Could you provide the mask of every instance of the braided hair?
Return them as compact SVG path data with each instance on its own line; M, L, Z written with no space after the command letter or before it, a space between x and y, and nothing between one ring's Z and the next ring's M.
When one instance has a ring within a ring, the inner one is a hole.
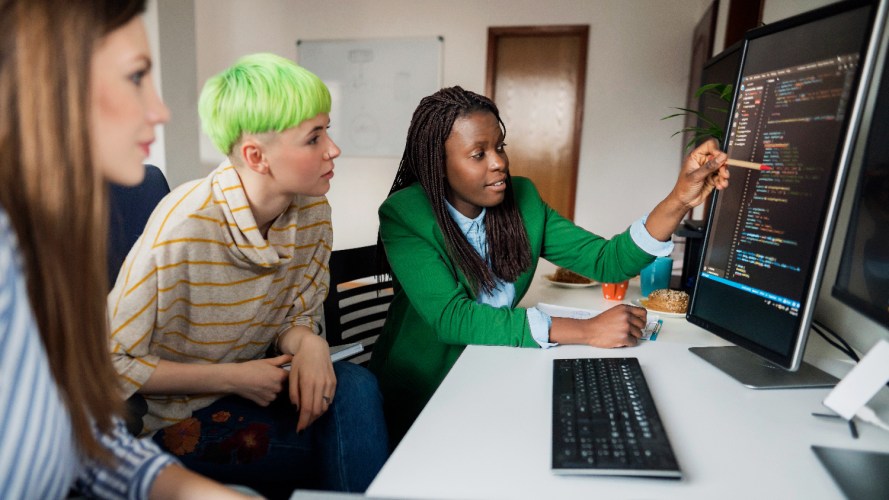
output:
M448 253L477 292L495 290L497 278L507 282L515 282L521 273L531 265L530 245L525 228L514 200L511 177L506 169L506 194L503 202L486 210L485 221L490 267L468 241L446 208L446 197L450 188L446 178L446 158L445 143L456 120L476 112L493 113L505 135L505 128L495 104L486 97L456 86L443 89L422 99L414 113L409 127L405 150L389 196L417 182L422 186L431 205L438 225L444 236ZM391 274L391 268L383 261L384 271ZM382 243L378 243L378 254L383 255Z

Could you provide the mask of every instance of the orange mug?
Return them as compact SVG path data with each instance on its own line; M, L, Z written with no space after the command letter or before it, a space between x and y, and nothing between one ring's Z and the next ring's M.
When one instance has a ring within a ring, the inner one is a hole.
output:
M623 300L625 296L629 281L625 281L618 283L602 283L602 289L604 298L608 300Z

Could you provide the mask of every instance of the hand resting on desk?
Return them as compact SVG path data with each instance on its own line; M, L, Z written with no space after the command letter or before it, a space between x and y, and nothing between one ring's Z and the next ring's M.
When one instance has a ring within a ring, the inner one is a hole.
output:
M635 346L643 335L642 330L646 327L647 311L643 308L622 304L611 308L592 318L583 320L566 318L553 317L550 333L550 341L562 344L582 344L596 347L609 348Z

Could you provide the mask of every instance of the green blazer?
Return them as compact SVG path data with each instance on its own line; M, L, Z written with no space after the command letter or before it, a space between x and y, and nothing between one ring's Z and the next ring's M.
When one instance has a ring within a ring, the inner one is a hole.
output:
M397 443L425 405L466 346L471 344L539 347L531 335L525 309L515 307L529 289L539 257L601 282L619 282L634 276L654 258L638 247L626 231L608 240L580 228L545 204L529 178L513 177L512 182L515 199L529 237L532 264L515 282L515 301L510 308L496 308L476 302L476 292L447 253L444 237L436 221L429 200L418 182L390 196L379 209L380 233L395 280L395 292L382 333L374 346L370 367L379 379L392 441Z

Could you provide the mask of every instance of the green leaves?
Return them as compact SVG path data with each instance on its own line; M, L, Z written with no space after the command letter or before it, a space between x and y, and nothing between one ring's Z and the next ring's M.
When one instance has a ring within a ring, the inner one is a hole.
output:
M707 114L702 111L686 108L677 107L671 108L680 111L660 118L664 120L676 117L695 116L699 125L689 127L685 127L673 133L671 137L689 132L694 135L685 146L685 150L689 151L698 143L705 139L714 138L721 142L724 135L723 127L726 120L721 120L718 124L706 115L713 116L710 110L724 115L728 113L728 109L733 95L733 85L729 84L714 83L704 85L696 90L694 97L699 98L705 95L710 95L725 103L725 107L706 106Z
M733 85L729 84L713 83L715 84L707 84L702 86L695 92L694 96L698 98L707 93L717 96L721 100L730 103L733 95Z

